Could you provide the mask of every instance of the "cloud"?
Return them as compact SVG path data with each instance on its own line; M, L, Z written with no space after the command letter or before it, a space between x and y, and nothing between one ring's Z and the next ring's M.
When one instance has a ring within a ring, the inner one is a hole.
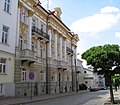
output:
M108 7L103 7L105 8L100 9L100 13L92 15L93 16L90 16L74 21L71 26L71 30L75 31L76 33L85 32L83 33L89 32L98 33L96 32L101 32L112 27L112 26L117 24L119 22L120 16L119 9L114 7L106 6ZM113 14L115 13L117 12L117 14ZM109 11L109 15L108 13Z
M43 4L40 4L45 8L47 9L47 4L49 3L49 7L51 5L53 0L41 0L39 1ZM48 1L49 1L50 2L48 2Z
M108 6L103 8L100 10L100 13L112 13L119 12L119 9L115 7L112 7Z
M120 32L115 32L115 36L118 38L120 38Z

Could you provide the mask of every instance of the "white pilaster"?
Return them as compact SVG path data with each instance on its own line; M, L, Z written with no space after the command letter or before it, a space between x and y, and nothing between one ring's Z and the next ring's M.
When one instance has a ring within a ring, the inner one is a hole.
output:
M67 61L67 60L66 57L67 59L66 54L66 40L65 38L64 45L64 59L66 63Z
M60 37L60 61L62 61L62 37Z
M20 8L18 8L17 12L18 10L17 19L17 29L16 42L16 46L19 46L19 37L20 25Z
M73 53L73 57L72 55L73 59L72 57L73 62L72 60L74 66L75 64L75 51L74 47L72 47Z
M57 61L57 34L55 34L55 50L54 48L55 52L55 58Z
M48 57L51 57L51 30L48 30L49 39L48 48Z
M31 51L31 46L32 42L31 44L32 40L32 20L33 12L29 10L28 13L28 17L29 15L28 20L28 41L29 47L28 47Z

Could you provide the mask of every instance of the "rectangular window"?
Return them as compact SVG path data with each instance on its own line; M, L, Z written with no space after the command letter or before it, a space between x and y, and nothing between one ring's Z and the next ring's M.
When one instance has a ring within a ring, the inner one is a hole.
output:
M23 69L21 71L21 81L24 81L22 82L26 81L26 71L27 70Z
M4 5L4 10L9 13L10 11L10 0L5 0Z
M2 93L2 84L0 84L0 93Z
M9 27L3 25L2 38L2 43L3 43L7 44L8 40L8 37Z
M6 59L2 58L0 58L0 74L5 74L6 72Z

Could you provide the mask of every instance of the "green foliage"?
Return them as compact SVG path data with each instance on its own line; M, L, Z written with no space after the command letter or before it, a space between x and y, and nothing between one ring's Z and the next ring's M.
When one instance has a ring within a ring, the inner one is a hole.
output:
M113 66L118 66L120 63L120 58L119 60L120 56L120 47L117 45L104 44L106 45L102 46L93 47L88 50L82 54L82 59L85 59L87 61L87 65L90 65L94 67L94 70L98 71L98 70L100 71L101 69L101 74L102 74L106 73L104 72L109 70L112 69Z

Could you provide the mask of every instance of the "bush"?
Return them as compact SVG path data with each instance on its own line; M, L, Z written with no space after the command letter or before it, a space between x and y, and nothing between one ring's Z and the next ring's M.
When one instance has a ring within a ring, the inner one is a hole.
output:
M82 90L87 90L87 88L86 84L82 84L84 83L80 84L79 85L79 89Z

